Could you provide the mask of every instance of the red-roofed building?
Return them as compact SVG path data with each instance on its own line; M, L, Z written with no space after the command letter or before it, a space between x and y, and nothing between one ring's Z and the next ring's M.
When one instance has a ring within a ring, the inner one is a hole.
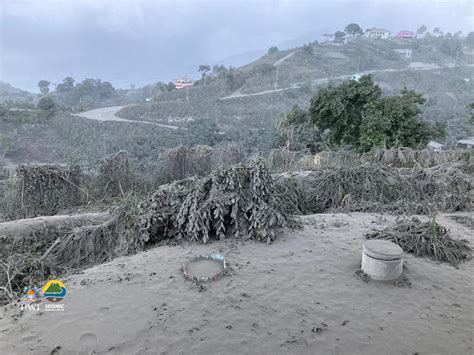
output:
M397 33L395 37L396 39L405 40L413 40L414 38L414 32L410 31L401 31Z
M185 78L187 79L176 79L174 82L176 89L182 89L184 88L193 86L193 81L189 79Z

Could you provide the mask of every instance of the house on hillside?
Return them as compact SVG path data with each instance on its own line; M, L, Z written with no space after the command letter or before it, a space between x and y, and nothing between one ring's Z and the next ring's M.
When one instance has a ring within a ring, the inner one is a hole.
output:
M390 31L383 29L375 28L371 28L373 29L368 29L365 34L366 37L370 39L389 39L392 37L392 33Z
M427 148L428 148L434 151L441 151L443 149L444 145L435 141L430 141L429 143L428 141Z
M412 49L407 48L404 48L400 49L394 49L395 52L403 58L410 59L412 55Z
M474 148L474 137L464 139L456 141L456 147L458 148L462 148L467 149Z
M350 80L356 81L358 82L361 78L362 76L358 74L354 74L350 76Z
M413 40L415 36L413 31L401 31L396 34L395 38L401 40Z
M184 78L180 78L182 79L176 79L174 82L176 89L182 89L184 88L193 86L193 81L190 79Z

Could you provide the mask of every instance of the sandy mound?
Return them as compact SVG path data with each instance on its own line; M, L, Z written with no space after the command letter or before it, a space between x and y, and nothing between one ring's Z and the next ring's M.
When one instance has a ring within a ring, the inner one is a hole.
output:
M85 353L149 354L280 353L303 354L449 354L471 354L473 350L472 325L474 321L473 279L474 261L463 263L458 270L448 264L437 264L427 259L407 255L403 279L391 283L366 282L355 274L359 267L364 233L372 229L385 227L393 218L370 214L355 213L350 215L324 214L304 217L304 229L283 234L272 244L226 240L205 245L197 244L158 248L129 257L123 257L64 279L68 290L64 312L20 312L17 304L6 307L0 315L0 354L50 354L54 348L58 354ZM217 252L226 255L231 270L229 274L203 288L185 280L180 271L181 264L196 255ZM467 238L474 242L471 229L442 214L438 222L450 227L453 238Z

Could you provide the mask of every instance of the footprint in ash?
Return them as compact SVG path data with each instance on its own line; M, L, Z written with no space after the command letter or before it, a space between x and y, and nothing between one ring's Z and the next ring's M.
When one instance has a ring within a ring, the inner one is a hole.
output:
M107 314L109 312L109 308L107 307L102 307L98 309L98 311L99 315L103 316Z
M91 333L85 333L80 336L79 341L81 345L83 351L87 351L85 352L90 353L96 350L97 344L97 338L95 334Z

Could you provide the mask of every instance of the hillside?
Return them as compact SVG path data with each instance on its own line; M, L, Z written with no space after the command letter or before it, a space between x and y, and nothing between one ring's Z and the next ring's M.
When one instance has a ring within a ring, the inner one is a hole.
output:
M9 84L2 81L0 81L0 103L10 100L12 101L29 102L33 102L36 98L37 95L21 89L16 88Z
M449 136L446 143L474 134L466 122L467 104L473 101L474 83L473 51L464 46L464 55L450 56L440 50L430 41L399 42L391 40L352 39L346 43L314 43L284 51L272 50L257 60L238 68L218 67L188 90L163 91L151 102L143 102L153 92L151 87L116 91L109 83L91 79L77 83L73 90L48 93L60 106L60 114L49 120L40 122L20 117L23 113L16 111L13 120L0 119L0 158L13 163L81 162L88 165L118 150L127 150L143 168L156 165L157 158L163 150L181 144L192 146L197 144L220 145L236 142L246 154L269 150L278 144L277 122L295 105L306 107L319 88L347 80L354 74L371 74L382 89L384 95L396 95L405 87L424 93L427 100L422 109L424 118L433 122L448 122ZM131 103L135 105L125 107L116 114L125 120L142 121L183 128L176 131L163 127L123 122L103 122L88 120L67 113L98 107L125 105ZM402 58L393 50L408 47L412 50L412 58ZM6 84L1 85L9 95L27 95Z
M149 120L164 123L183 125L190 120L207 119L215 121L223 131L230 131L232 127L272 128L281 116L295 105L306 106L319 87L347 79L354 74L373 74L375 81L382 87L384 95L394 95L405 87L424 93L428 99L423 109L423 117L429 121L444 122L465 117L467 104L471 101L474 88L472 79L474 73L473 58L468 50L463 56L451 56L437 49L432 43L425 40L417 40L410 42L387 40L372 41L360 38L351 40L344 44L329 43L311 44L289 50L269 52L257 61L227 72L227 76L219 74L199 81L186 92L180 90L162 94L153 102L125 108L118 113L120 117L139 120ZM411 58L403 58L394 50L411 48L412 54Z

